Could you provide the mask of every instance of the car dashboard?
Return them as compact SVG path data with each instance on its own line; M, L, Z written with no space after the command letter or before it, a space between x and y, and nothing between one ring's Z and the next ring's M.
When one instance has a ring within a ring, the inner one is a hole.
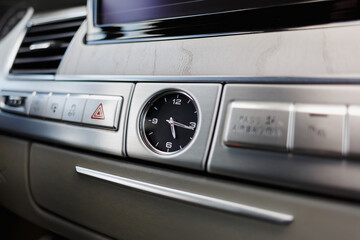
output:
M18 16L18 21L0 41L0 187L0 205L26 219L70 239L355 239L359 236L360 201L360 60L360 25L357 1L275 1L266 4L261 1L225 1L221 5L216 1L164 1L160 3L136 1L89 0L86 6L40 13L28 8Z

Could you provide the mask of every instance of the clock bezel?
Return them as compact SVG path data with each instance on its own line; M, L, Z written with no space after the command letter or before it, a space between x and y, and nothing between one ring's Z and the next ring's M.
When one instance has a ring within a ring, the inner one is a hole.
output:
M176 89L169 89L162 91L154 94L147 100L145 105L142 108L139 121L139 130L140 136L142 141L148 149L155 153L160 155L167 156L178 154L185 151L190 147L192 142L194 142L195 139L198 132L200 117L200 113L195 98L185 91ZM194 106L197 112L197 124L193 137L188 144L184 147L178 150L171 152L162 151L154 147L150 142L147 137L145 133L145 126L146 116L150 108L153 104L155 102L159 99L170 94L182 94L191 99Z

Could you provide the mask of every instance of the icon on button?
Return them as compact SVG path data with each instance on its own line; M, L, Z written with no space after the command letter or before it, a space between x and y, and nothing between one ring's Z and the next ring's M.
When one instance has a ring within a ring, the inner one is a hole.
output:
M72 104L72 105L68 113L68 117L74 117L76 112L76 104Z
M105 118L103 107L102 103L100 103L100 104L96 109L93 114L92 113L91 119L104 120Z
M53 103L51 106L51 111L54 113L56 113L57 109L58 109L59 105L58 103Z

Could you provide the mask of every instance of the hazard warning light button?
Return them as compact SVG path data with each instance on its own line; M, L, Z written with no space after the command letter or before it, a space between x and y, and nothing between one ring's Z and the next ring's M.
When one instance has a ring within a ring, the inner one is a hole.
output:
M98 96L89 96L86 103L83 117L82 121L83 123L93 125L105 127L112 128L116 129L118 125L118 122L122 104L122 97Z

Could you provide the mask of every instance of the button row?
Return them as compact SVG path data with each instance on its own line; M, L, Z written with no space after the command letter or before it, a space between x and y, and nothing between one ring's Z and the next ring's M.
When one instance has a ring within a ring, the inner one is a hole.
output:
M231 102L228 107L224 131L224 143L229 146L242 147L268 148L289 151L319 153L337 155L349 155L348 154L360 155L360 136L357 134L360 130L360 106L325 105L305 104L277 103L241 102Z
M116 129L122 104L122 97L89 95L73 94L49 93L37 93L30 96L26 99L30 105L29 109L28 111L25 107L22 113L30 116L58 120L62 120L68 122L79 123ZM13 110L9 107L3 109L9 111ZM14 107L14 112L18 112Z

